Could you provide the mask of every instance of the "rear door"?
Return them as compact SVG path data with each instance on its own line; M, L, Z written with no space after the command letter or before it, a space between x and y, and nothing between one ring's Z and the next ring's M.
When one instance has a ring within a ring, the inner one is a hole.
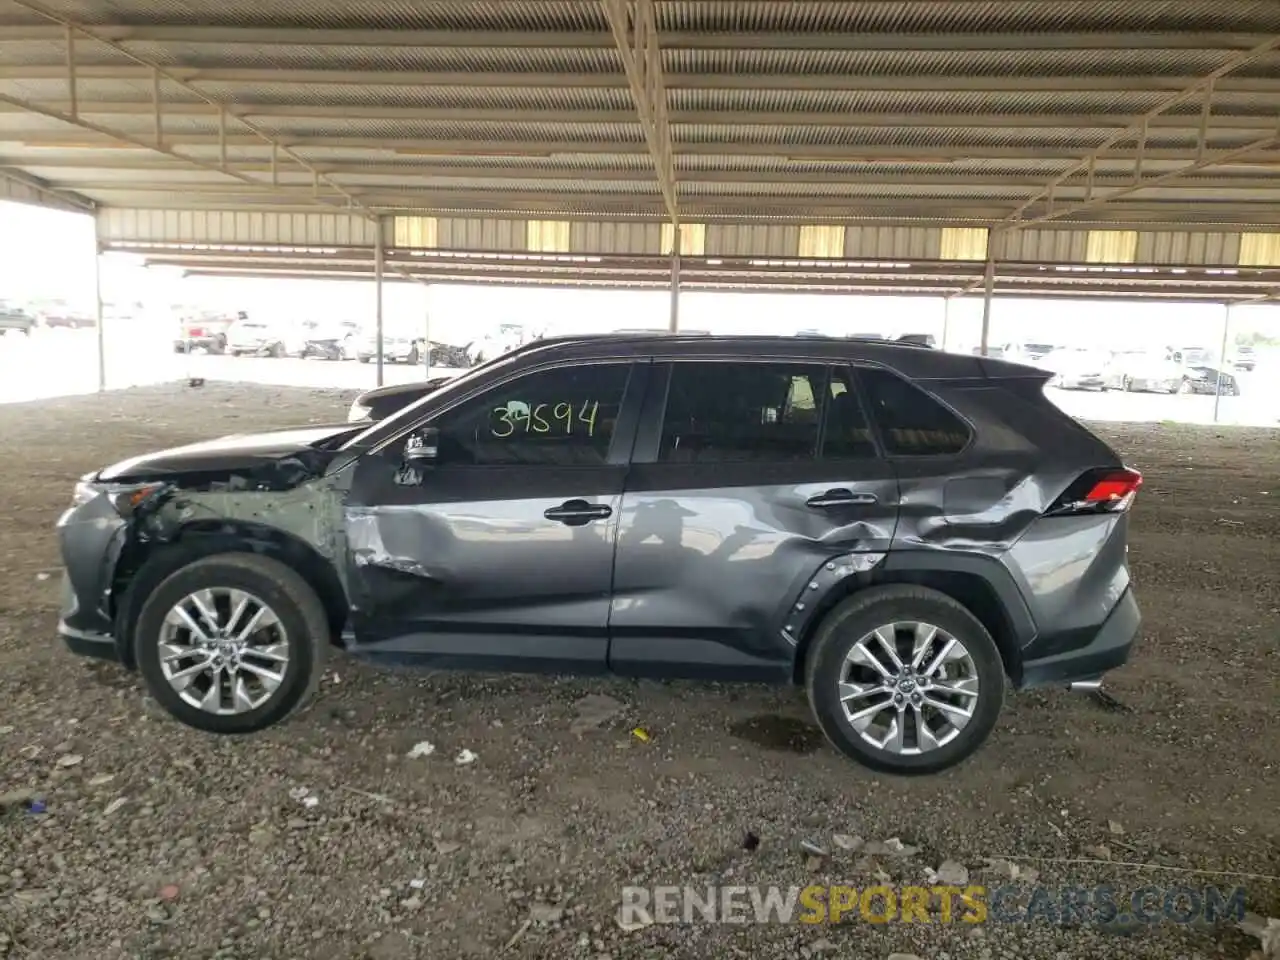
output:
M794 648L781 634L788 612L810 577L830 559L849 553L886 551L893 538L898 508L898 486L892 470L879 453L847 366L795 360L744 360L738 358L656 362L622 502L610 618L610 667L623 674L775 678L789 671Z

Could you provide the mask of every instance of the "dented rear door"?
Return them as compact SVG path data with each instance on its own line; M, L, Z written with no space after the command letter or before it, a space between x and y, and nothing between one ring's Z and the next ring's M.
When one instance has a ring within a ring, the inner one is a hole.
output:
M367 454L356 466L345 512L356 651L385 659L517 669L604 669L613 559L622 495L637 411L648 365L616 360L545 368L520 374L420 423L379 453ZM439 428L439 464L410 470L403 461L404 441L425 425Z

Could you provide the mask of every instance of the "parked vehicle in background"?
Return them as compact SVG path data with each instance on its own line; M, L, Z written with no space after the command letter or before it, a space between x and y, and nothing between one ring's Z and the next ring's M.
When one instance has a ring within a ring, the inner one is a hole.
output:
M1173 361L1183 365L1202 365L1213 364L1216 360L1216 352L1205 347L1191 346L1178 348L1172 347L1166 348L1166 352Z
M1181 387L1184 371L1181 365L1173 360L1166 350L1132 349L1113 352L1105 373L1106 384L1110 388L1128 392L1176 393Z
M0 301L0 334L19 333L30 336L36 325L36 318L25 310L12 303Z
M74 307L62 300L40 302L35 312L38 323L49 329L78 329L96 327L96 317L85 310Z
M327 360L356 359L360 325L354 321L317 322L312 321L304 324L302 357L316 357Z
M1238 370L1246 372L1250 372L1254 370L1256 363L1256 351L1254 347L1250 345L1237 345L1230 360L1231 364Z
M908 343L931 348L936 348L937 344L936 338L932 334L922 333L906 333L893 338L898 342Z
M291 356L301 356L304 348L304 334L300 325L281 320L267 321L244 318L233 323L228 330L226 350L234 356L248 355L281 358Z
M1106 352L1090 347L1065 347L1053 351L1041 361L1041 365L1055 374L1049 384L1061 389L1076 390L1106 390L1108 386L1105 373L1109 358Z
M1006 361L1034 366L1044 369L1051 369L1045 361L1052 354L1060 348L1054 344L1042 342L1016 342L1004 344L999 356Z
M348 411L348 421L381 420L440 388L451 381L463 371L458 370L450 373L434 377L426 381L386 386L365 391L357 396Z
M541 340L464 374L383 420L230 437L135 457L84 476L58 526L65 575L59 633L73 651L135 666L158 705L191 727L217 733L246 733L279 723L313 694L334 646L378 664L759 681L803 685L817 722L836 749L875 770L923 775L956 765L986 741L1001 711L1005 687L1096 685L1103 673L1126 662L1141 621L1127 566L1128 512L1142 481L1106 444L1047 400L1043 370L904 345L786 337L597 337Z
M180 331L174 342L174 352L192 352L197 349L203 349L210 353L221 354L226 352L228 330L234 322L248 318L246 314L242 311L234 315L208 312L182 316L179 321Z
M1178 392L1186 394L1203 394L1227 396L1240 396L1239 380L1220 365L1193 364L1183 366L1183 376Z
M426 338L403 325L384 325L382 344L383 361L416 365L422 362L426 348ZM378 349L376 328L364 327L356 351L357 359L364 364L376 359Z

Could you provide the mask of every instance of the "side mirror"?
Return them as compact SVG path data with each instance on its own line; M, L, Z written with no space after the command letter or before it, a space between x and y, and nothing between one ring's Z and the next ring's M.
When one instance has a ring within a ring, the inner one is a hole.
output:
M439 428L428 427L410 436L406 441L404 452L404 458L406 462L416 465L429 465L438 461L439 451Z

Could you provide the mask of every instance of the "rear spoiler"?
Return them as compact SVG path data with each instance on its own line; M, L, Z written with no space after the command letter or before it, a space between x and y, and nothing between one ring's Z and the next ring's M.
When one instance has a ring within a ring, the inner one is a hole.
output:
M979 356L975 358L983 375L989 379L1010 379L1047 381L1053 378L1056 374L1043 368L1020 364L994 358Z

